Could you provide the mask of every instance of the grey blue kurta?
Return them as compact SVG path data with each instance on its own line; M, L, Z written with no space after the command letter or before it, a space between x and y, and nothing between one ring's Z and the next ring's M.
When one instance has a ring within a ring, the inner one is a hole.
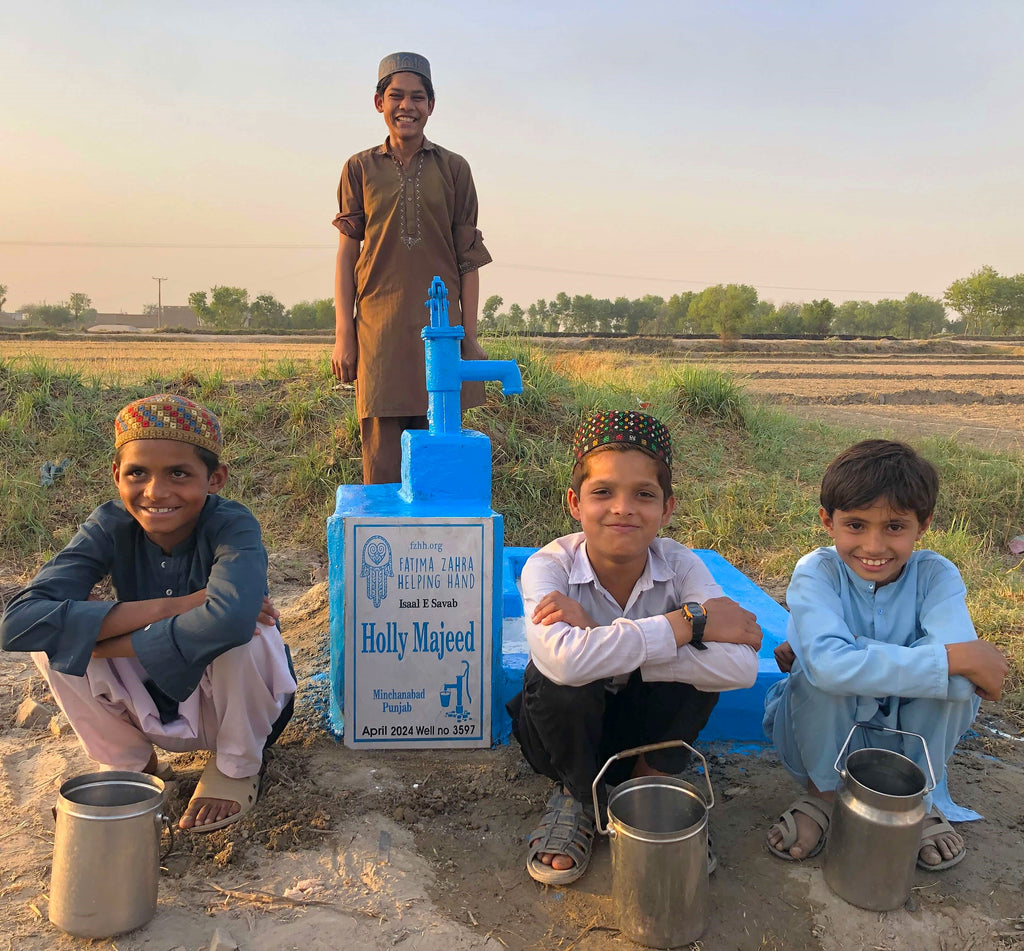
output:
M362 243L355 270L356 322L358 349L356 408L360 418L427 415L423 342L419 334L430 318L425 304L433 276L440 276L448 288L450 321L453 326L463 323L459 304L461 276L492 261L477 227L478 201L469 165L463 157L425 140L422 148L404 168L385 144L353 155L345 164L338 189L339 212L333 223L345 235ZM483 383L466 383L463 388L463 408L483 403Z

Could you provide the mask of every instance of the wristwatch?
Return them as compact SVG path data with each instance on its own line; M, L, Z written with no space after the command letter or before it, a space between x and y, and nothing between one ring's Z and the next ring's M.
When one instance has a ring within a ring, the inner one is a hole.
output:
M687 602L682 605L681 610L685 617L690 620L692 627L692 634L690 645L697 650L707 650L707 645L703 643L703 638L708 614L702 604L695 602Z

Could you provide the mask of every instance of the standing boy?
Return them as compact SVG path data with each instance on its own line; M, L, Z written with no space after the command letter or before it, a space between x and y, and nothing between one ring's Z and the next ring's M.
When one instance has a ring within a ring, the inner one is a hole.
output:
M197 832L213 831L238 820L257 802L264 748L275 740L291 716L296 685L267 592L267 558L257 521L245 506L217 495L227 478L218 419L205 408L183 397L161 394L132 402L116 415L113 478L120 498L97 507L72 539L7 606L0 624L3 650L29 651L90 758L110 768L157 773L155 745L170 751L214 750L179 825ZM92 600L93 587L109 576L115 592L115 601Z
M440 276L451 294L450 317L452 325L463 324L462 357L469 359L486 358L477 341L479 268L492 260L477 227L478 201L469 165L462 157L425 139L424 128L436 102L427 59L419 54L404 52L385 57L380 64L374 103L389 130L384 144L352 156L345 164L338 189L339 212L333 222L340 232L335 281L336 339L331 361L332 371L341 382L355 382L362 444L364 484L393 483L401 480L401 432L406 429L428 427L423 343L419 333L429 320L424 304L433 276ZM483 383L464 384L463 409L483 403Z
M835 546L817 549L798 561L787 594L790 617L786 642L775 653L788 677L772 686L766 698L765 729L787 770L807 792L790 806L768 833L768 848L778 857L793 861L816 855L824 845L838 775L833 766L855 722L923 735L933 764L941 765L940 779L956 744L975 717L981 698L998 699L1008 664L995 646L977 639L967 607L965 586L955 565L933 551L913 550L931 522L939 487L936 468L904 443L866 439L843 452L828 465L821 485L819 517ZM966 855L963 841L933 804L929 793L917 865L935 872L956 865ZM853 748L866 744L894 749L913 759L928 775L920 740L872 730L858 730Z
M508 704L515 735L533 769L557 782L540 826L532 836L526 868L535 881L564 885L581 877L589 862L594 829L591 783L608 757L627 748L675 739L693 742L716 704L719 691L751 686L756 678L761 632L753 615L725 596L697 555L677 542L657 536L674 512L670 436L661 421L637 412L604 412L591 417L578 429L573 442L574 467L567 497L570 514L581 523L582 532L556 539L528 559L521 576L530 657L521 694ZM617 763L609 773L610 782L643 775L676 773L686 765L687 752L675 747Z

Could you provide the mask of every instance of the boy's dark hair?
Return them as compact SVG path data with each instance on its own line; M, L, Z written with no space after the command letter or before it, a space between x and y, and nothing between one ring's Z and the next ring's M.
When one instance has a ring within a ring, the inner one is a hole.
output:
M220 463L219 456L210 450L190 443L185 444L191 446L200 461L206 468L208 477L213 475L214 471L219 467ZM115 450L114 462L120 465L123 446Z
M921 523L933 514L937 498L939 479L937 469L906 443L877 439L859 442L838 455L828 466L823 477L820 496L821 505L830 518L837 508L844 511L868 507L882 497L895 509L914 512Z
M578 497L584 480L589 473L588 461L596 454L607 451L624 452L628 451L639 452L654 462L657 467L657 480L665 501L674 496L671 471L665 463L640 449L636 446L628 443L610 443L599 447L587 453L579 462L574 465L571 476L571 487L574 493Z
M433 86L431 80L420 73L415 73L422 81L427 94L428 101L432 104L435 100L435 95ZM382 97L391 83L395 73L392 73L379 81L376 88L376 94ZM413 72L410 69L405 71Z

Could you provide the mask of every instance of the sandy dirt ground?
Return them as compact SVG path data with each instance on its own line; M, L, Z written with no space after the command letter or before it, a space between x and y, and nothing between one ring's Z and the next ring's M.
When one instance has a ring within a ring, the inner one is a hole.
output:
M615 885L608 844L599 842L589 873L572 888L546 888L531 882L524 869L525 841L549 793L549 784L525 767L514 745L486 751L351 752L323 730L325 650L329 620L322 583L293 600L283 614L283 629L293 650L303 686L296 716L269 760L264 794L256 810L235 826L203 836L180 834L162 872L157 913L148 925L128 935L92 942L59 934L47 921L49 877L54 838L52 810L61 781L92 769L72 734L14 728L15 709L25 696L51 703L27 658L7 654L0 661L0 808L8 818L0 838L0 949L31 951L98 948L126 951L206 951L218 929L244 951L333 951L338 948L456 951L463 949L622 949L634 946L619 932L612 898ZM919 872L907 907L889 913L862 912L833 895L823 882L820 857L803 863L781 863L764 848L764 830L796 791L769 749L708 747L717 803L709 818L721 866L710 881L710 925L697 948L820 951L979 951L1024 946L1021 849L1024 830L1024 742L1020 722L987 703L979 727L953 758L950 785L954 798L979 810L986 820L962 826L970 851L962 865L940 875ZM177 778L168 785L170 810L183 810L204 762L203 754L170 756Z

